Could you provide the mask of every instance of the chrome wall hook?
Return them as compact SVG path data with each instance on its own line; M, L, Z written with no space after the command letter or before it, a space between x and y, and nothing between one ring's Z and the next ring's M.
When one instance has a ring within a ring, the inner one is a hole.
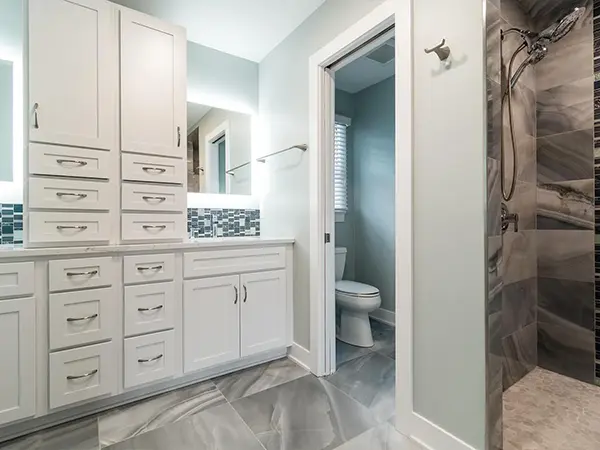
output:
M442 62L447 60L449 57L451 52L449 47L444 45L446 43L445 39L442 39L442 42L438 45L430 49L425 49L425 53L427 54L434 53L434 51Z

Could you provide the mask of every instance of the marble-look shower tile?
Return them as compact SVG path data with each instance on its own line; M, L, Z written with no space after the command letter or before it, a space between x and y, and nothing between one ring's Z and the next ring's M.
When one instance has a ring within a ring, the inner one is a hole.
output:
M543 91L556 86L562 85L593 76L593 40L589 39L577 44L566 47L562 46L554 46L550 49L548 56L541 61L535 66L536 80L536 87L538 91Z
M0 449L5 450L94 450L99 449L98 428L97 418L92 418L72 422L59 426L28 435L22 438L0 444Z
M537 136L540 137L593 128L594 114L593 102L594 92L594 78L590 77L568 84L560 85L537 93Z
M534 230L536 227L536 206L537 186L532 183L528 183L517 181L513 198L509 201L505 203L511 213L517 213L519 216L519 230Z
M395 328L387 324L371 319L370 322L373 335L374 345L371 350L390 358L395 359Z
M225 403L226 399L220 392L212 381L207 381L129 405L111 410L99 418L99 428L100 442L102 447L116 443L181 420L200 412Z
M575 6L584 6L586 10L583 16L577 23L571 33L577 32L583 28L588 27L592 24L594 0L567 0L563 1L549 0L519 0L523 10L531 20L535 31L539 31L547 27L571 12ZM569 35L564 40L567 39Z
M588 282L594 282L594 231L564 230L539 230L537 234L538 277Z
M230 402L235 400L299 378L308 374L306 370L299 366L289 359L285 358L226 375L213 380L217 387L226 398Z
M391 359L374 352L371 353L338 366L337 371L325 379L368 408L378 422L384 422L394 415L395 409L395 362Z
M263 446L252 433L237 413L229 404L225 403L195 415L185 420L152 431L108 447L109 450L215 450L219 449L226 450L242 449L247 450L264 450Z
M530 29L532 25L528 15L526 14L520 1L518 0L501 0L501 14L504 19L513 27Z
M585 179L592 179L594 174L593 160L594 156L593 129L588 129L537 139L537 163L538 183L544 183Z
M394 427L388 423L385 423L371 429L340 446L335 450L425 450L415 442L404 436L394 429Z
M371 352L370 348L357 347L346 343L340 340L336 340L336 362L338 366L346 362L359 357L367 354Z
M512 106L514 130L516 140L520 141L524 135L528 136L536 137L536 110L537 106L535 93L531 88L521 84L518 84L512 91L512 98L511 102ZM509 143L511 138L510 131L510 120L508 104L508 100L505 100L505 106L503 109L503 130L505 142ZM519 142L516 145L520 147Z
M543 321L556 324L565 327L569 324L572 324L583 329L594 330L594 283L540 277L538 280L538 307L539 321Z
M327 381L310 375L236 401L231 404L245 421L267 450L289 449L300 450L314 450L333 449L377 425L369 410Z
M594 383L594 332L578 326L574 323L545 314L540 311L540 321L538 325L538 341L539 367L588 383Z
M522 133L517 132L515 135L515 146L517 158L516 177L518 181L535 184L537 182L536 167L536 139L532 136ZM513 172L513 163L512 140L510 135L509 128L505 125L505 146L507 150L505 154L505 161L507 185L508 190L508 183L512 182Z
M504 286L502 294L502 336L503 338L515 332L536 321L537 311L537 278L532 278L509 284Z
M506 22L501 18L499 8L493 4L490 0L488 0L486 5L487 55L487 78L497 83L500 83L500 63L501 65L500 51L501 29L506 27Z
M538 186L537 199L537 230L594 230L594 179L553 183L543 183Z
M502 268L504 285L531 278L537 276L536 239L536 230L519 231L517 234L511 228L507 233L503 235L503 266Z
M500 182L500 162L492 158L487 158L487 183L488 187L487 200L487 232L488 236L493 236L501 234L501 204L502 198Z
M500 160L502 122L501 109L500 85L496 82L487 79L487 141L488 149L487 156L496 160Z
M537 353L537 323L532 323L526 327L504 338L502 343L503 351L503 389L507 389L536 367L538 358Z

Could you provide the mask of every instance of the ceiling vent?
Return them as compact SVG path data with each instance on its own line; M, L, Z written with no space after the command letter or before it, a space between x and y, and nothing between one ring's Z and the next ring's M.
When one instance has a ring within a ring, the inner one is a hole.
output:
M393 60L394 60L395 54L394 39L391 39L381 46L368 53L365 57L382 65L386 64Z

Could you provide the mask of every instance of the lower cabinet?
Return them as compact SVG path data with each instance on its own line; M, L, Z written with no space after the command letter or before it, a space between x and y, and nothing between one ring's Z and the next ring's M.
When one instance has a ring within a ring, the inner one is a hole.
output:
M0 424L6 423L32 416L35 412L35 303L33 297L28 299L6 300L0 300Z
M175 374L175 347L174 330L168 331L125 339L124 350L124 370L125 374L124 383L124 388L129 388L171 377Z

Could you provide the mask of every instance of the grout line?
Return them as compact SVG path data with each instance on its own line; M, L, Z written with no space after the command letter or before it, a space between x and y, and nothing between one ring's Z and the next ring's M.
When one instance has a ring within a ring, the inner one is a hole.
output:
M263 444L258 438L258 437L253 431L250 427L248 423L244 420L240 413L235 409L229 400L225 397L226 401L227 404L232 408L236 415L240 418L242 422L246 427L247 429L256 440L263 449L266 450L266 448ZM239 400L241 399L236 399Z

